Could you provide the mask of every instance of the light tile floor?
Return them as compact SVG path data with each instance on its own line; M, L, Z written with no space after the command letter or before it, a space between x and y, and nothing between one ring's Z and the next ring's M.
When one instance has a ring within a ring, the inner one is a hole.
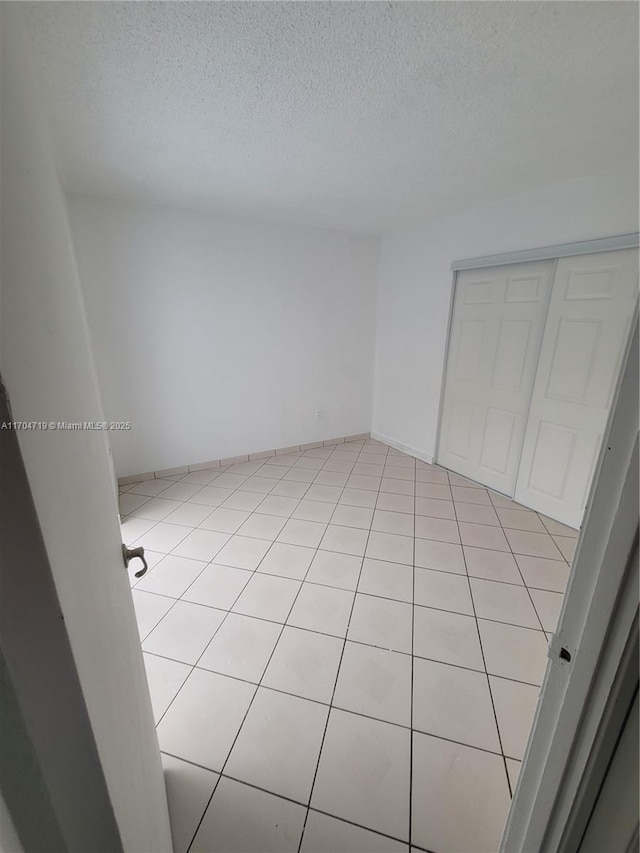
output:
M424 850L434 853L495 853L510 802L546 663L547 640L558 616L577 533L440 467L425 464L371 439L130 485L120 494L124 542L145 547L151 570L140 580L130 577L165 770L176 852L214 853L391 853Z

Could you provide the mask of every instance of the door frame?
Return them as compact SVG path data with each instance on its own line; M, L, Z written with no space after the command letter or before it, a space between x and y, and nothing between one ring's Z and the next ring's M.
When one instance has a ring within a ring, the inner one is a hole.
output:
M580 804L579 795L588 781L592 757L638 609L638 563L633 557L638 535L638 379L638 320L636 315L600 453L557 630L550 643L548 663L519 778L501 844L500 853L516 850L552 853L562 850L563 837ZM559 657L561 649L571 654L570 662Z

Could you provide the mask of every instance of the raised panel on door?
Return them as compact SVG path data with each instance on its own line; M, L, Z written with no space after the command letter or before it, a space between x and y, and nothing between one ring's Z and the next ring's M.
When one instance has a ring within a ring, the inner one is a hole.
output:
M566 524L576 527L581 523L593 471L619 375L620 366L627 341L638 294L638 250L630 249L560 259L557 266L535 382L515 496L516 500Z
M444 390L438 457L439 463L467 477L509 495L513 493L521 451L527 414L554 265L555 261L542 261L460 272L457 277Z

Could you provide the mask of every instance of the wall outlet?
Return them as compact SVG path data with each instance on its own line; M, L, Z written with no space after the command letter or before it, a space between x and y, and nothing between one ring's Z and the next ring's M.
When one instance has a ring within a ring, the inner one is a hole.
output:
M319 410L316 410L316 420L321 420L323 416L323 413L321 409L317 409Z

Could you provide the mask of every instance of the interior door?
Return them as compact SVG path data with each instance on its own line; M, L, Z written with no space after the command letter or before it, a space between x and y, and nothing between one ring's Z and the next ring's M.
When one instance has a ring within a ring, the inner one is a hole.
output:
M638 288L638 249L628 249L560 259L557 266L534 387L515 495L517 501L573 527L580 527L597 456L617 382L637 300Z
M164 779L127 572L123 564L121 538L105 432L87 425L102 423L103 419L63 195L49 142L49 132L41 105L19 3L0 10L2 75L1 170L2 285L1 344L2 372L11 402L13 420L34 425L17 433L21 452L59 604L59 618L63 619L111 804L125 853L167 853L172 849ZM71 767L78 760L71 746L68 758ZM53 702L50 711L53 721L59 710ZM58 424L79 424L68 430ZM34 601L41 591L33 588Z
M555 262L549 260L459 272L457 276L447 364L438 457L438 462L452 470L510 496L515 486L530 399Z

